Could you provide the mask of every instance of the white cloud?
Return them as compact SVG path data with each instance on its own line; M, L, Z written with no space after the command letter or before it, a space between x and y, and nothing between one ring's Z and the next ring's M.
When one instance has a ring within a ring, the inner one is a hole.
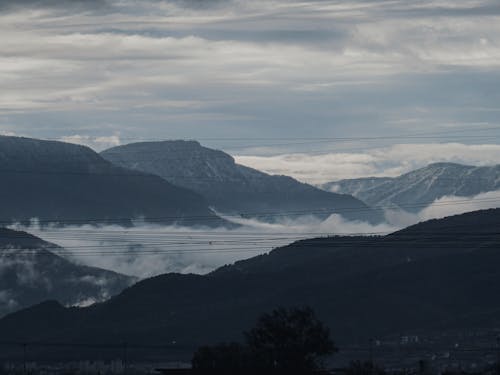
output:
M418 214L421 221L449 216L479 210L493 208L500 208L500 190L480 194L470 198L451 196L447 196L440 198L424 209Z
M89 297L87 298L86 298L70 305L72 307L77 307L82 308L90 306L96 303L102 302L106 300L104 298L103 300L90 297Z
M39 228L35 226L29 228L15 227L27 231L46 240L64 247L66 251L60 255L82 264L99 267L142 278L169 272L194 273L204 274L220 266L268 252L275 248L301 239L336 234L350 234L387 233L396 229L396 226L383 224L374 226L365 223L344 221L339 215L333 215L323 223L314 218L286 219L274 224L264 223L253 220L230 219L243 225L241 228L231 230L223 228L215 229L193 229L181 227L169 227L149 225L138 223L136 227L126 228L115 226L87 226L60 228L54 227Z
M0 253L0 276L6 272L12 272L16 279L16 283L21 286L25 286L32 287L36 286L45 290L52 290L52 284L49 278L41 272L38 266L37 258L38 254L35 252L26 252L19 254L16 248L7 247L2 249Z
M243 226L237 229L196 229L180 227L168 227L138 223L132 228L113 226L46 227L40 228L33 226L26 228L18 227L14 229L24 229L46 240L62 246L65 250L58 254L78 263L108 269L118 272L143 278L169 272L192 273L204 274L226 264L268 252L277 247L286 245L298 240L333 235L383 235L422 221L488 208L500 207L500 191L481 194L471 198L457 197L443 197L416 214L399 211L387 211L386 216L390 224L371 225L366 223L347 221L338 215L332 215L324 221L309 217L293 218L285 218L275 223L267 223L254 220L229 217L225 217ZM75 281L89 283L100 286L105 286L106 280L89 277ZM77 303L84 305L95 302L95 300L83 300ZM105 299L108 295L104 294L98 300Z
M273 174L280 174L289 175L305 182L315 184L349 178L355 178L371 176L396 176L435 162L453 162L474 165L491 165L500 164L500 145L490 144L469 145L458 143L447 143L441 144L433 143L431 144L399 144L389 147L369 149L365 151L342 152L319 154L289 154L270 156L253 156L245 155L235 156L236 162Z
M20 136L14 132L10 131L4 131L0 130L0 135L3 136Z
M500 208L500 190L479 194L472 197L449 196L445 196L436 200L431 204L415 214L399 210L390 210L386 211L386 219L395 226L404 227L432 219L440 219L449 216L458 215L463 213L492 208Z
M12 291L8 290L0 290L0 304L2 305L2 309L0 309L0 311L11 311L17 308L18 308L19 304L13 296Z
M73 7L18 7L0 15L0 40L2 44L0 113L10 115L33 114L32 123L14 116L12 126L23 126L25 133L46 132L45 137L57 137L67 127L69 134L87 134L93 131L91 117L113 117L113 130L124 129L123 138L141 129L168 138L179 121L176 138L214 135L214 127L221 134L235 133L243 135L260 131L269 134L279 128L279 133L290 130L297 134L330 132L329 127L347 130L364 122L363 131L395 131L384 127L389 121L409 118L418 106L428 112L420 122L421 126L433 126L443 120L461 120L461 111L477 105L476 100L486 101L483 106L495 108L497 95L483 95L489 82L495 83L500 65L500 12L492 1L463 1L459 4L435 0L410 4L406 1L232 1L202 2L176 1L108 1L110 7L95 3ZM469 77L469 82L459 82L459 89L450 74ZM469 109L468 115L486 121L492 119ZM418 93L421 83L429 85L424 95ZM478 81L476 74L485 74L490 80ZM220 118L231 124L221 124Z
M97 151L101 151L112 147L119 146L121 143L119 135L105 136L95 137L89 136L75 135L70 136L65 136L58 139L63 142L78 144L87 146L92 148Z

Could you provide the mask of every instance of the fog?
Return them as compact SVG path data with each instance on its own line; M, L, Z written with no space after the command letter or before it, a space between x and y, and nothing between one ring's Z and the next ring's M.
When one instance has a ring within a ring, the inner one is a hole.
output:
M130 228L113 225L100 226L40 227L35 223L28 228L16 224L12 229L25 230L45 240L56 244L64 248L58 254L78 263L103 268L129 275L144 278L168 272L191 273L205 274L220 266L268 252L277 247L285 245L301 239L338 234L356 234L389 233L397 228L389 224L372 225L361 222L348 222L338 215L332 215L325 222L308 216L296 219L286 219L272 224L246 219L239 219L223 216L229 220L242 225L237 229L220 228L216 229L200 228L194 229L185 227L152 225L140 221Z
M432 219L438 219L454 215L485 209L500 207L500 190L478 194L472 197L445 196L436 200L430 205L424 208L419 212L415 214L399 210L386 211L385 215L387 220L395 226L404 227L420 222Z
M113 225L100 226L40 227L35 222L28 228L17 225L12 229L25 230L47 241L57 244L63 248L59 254L77 263L104 268L128 275L144 278L169 272L205 274L221 266L268 252L277 247L286 245L298 240L309 238L334 235L383 235L422 221L482 209L500 207L500 191L494 191L467 198L463 197L447 196L439 199L416 214L392 210L385 212L387 223L375 225L357 221L348 221L336 214L323 221L312 217L285 219L275 223L267 223L256 220L222 216L226 219L241 225L238 229L219 228L215 229L152 225L140 222L129 228Z

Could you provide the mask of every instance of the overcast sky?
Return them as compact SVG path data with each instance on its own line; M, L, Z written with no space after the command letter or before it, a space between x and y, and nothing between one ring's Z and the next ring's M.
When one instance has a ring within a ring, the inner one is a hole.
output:
M317 160L317 154L375 155L370 149L397 150L396 144L419 144L404 150L433 154L422 162L439 159L459 160L463 149L463 161L482 163L500 162L500 148L490 148L483 159L470 145L500 144L500 3L496 0L329 0L306 1L284 0L247 1L231 0L37 0L0 1L0 133L83 142L97 149L143 139L200 139L207 145L224 149L240 157L240 161L279 173L291 171L289 165L269 155L292 154L311 165L332 161L326 157ZM386 165L369 170L357 164L337 173L338 177L401 172L410 165L398 164L401 153L393 152L394 158ZM455 144L453 156L449 156L450 146L437 147L442 142Z

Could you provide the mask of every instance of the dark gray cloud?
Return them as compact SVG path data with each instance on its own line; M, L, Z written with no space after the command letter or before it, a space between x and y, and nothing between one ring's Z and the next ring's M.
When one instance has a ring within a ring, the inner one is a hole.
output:
M107 9L111 6L111 2L107 0L0 0L0 9L5 10L14 10L24 8L59 8L69 10L98 10Z
M398 7L389 10L388 15L404 18L411 17L416 17L420 18L427 17L470 17L485 16L500 15L500 4L497 2L492 2L476 3L464 6L460 6L460 2L458 2L453 5L447 7L441 6L432 6L432 4L416 8L410 8L406 7L402 4Z
M12 10L26 8L56 8L76 11L74 10L109 11L119 11L122 9L132 9L138 5L143 8L165 4L174 4L181 7L197 9L210 9L216 7L221 7L230 0L142 0L140 3L135 1L99 0L0 0L0 9L5 10Z
M125 140L136 138L278 137L385 135L471 124L497 124L500 78L500 28L496 2L464 0L460 2L428 0L418 2L373 0L267 1L216 0L212 1L162 0L132 1L25 1L15 3L22 7L48 7L47 13L14 12L0 19L2 50L0 58L0 77L3 91L0 97L0 131L52 138L71 136L84 140L90 137L109 137ZM324 147L307 145L300 149L306 151ZM12 2L0 1L0 7L12 6ZM226 147L221 141L211 146Z

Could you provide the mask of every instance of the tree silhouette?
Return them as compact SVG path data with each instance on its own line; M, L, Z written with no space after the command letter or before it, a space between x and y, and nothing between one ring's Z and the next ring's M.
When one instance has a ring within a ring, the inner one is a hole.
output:
M270 313L262 315L258 321L256 327L245 334L247 343L251 352L257 359L257 363L265 368L271 368L282 372L314 370L320 368L320 358L333 353L337 350L330 336L330 331L315 315L314 311L310 307L289 309L281 308L277 309Z
M330 331L316 316L312 308L304 308L279 308L260 317L255 327L249 331L245 333L246 345L232 344L222 344L212 347L202 347L195 354L193 358L193 368L202 372L214 372L221 373L233 371L243 372L252 369L262 371L278 373L307 373L321 368L321 358L338 351L330 337Z

